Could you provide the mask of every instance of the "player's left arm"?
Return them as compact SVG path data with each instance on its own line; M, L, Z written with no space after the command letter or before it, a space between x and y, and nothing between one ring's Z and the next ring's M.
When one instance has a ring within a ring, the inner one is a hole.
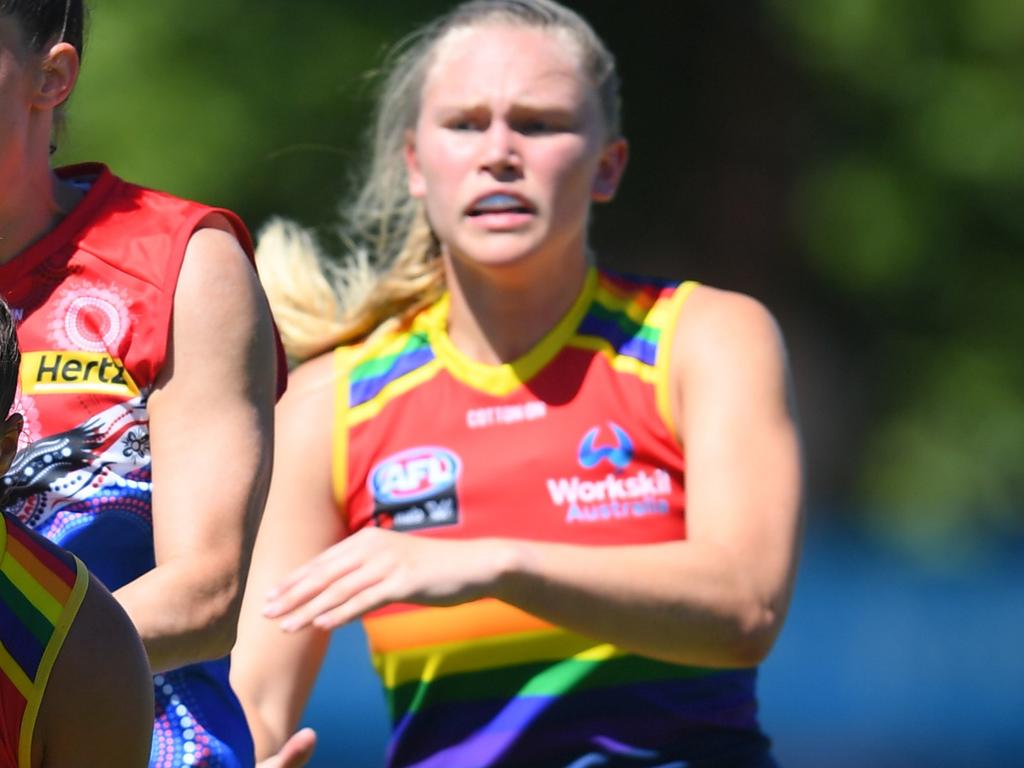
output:
M795 572L800 531L801 461L782 340L773 318L763 306L748 297L699 287L685 303L673 344L670 385L678 436L685 449L687 472L687 539L639 546L588 547L506 539L449 541L368 528L335 545L288 578L268 603L268 614L294 630L312 621L323 627L336 626L392 600L448 605L486 596L497 597L552 622L640 653L684 664L738 668L756 664L767 654L785 617Z
M675 426L686 460L686 540L659 544L598 549L518 542L510 576L499 581L498 595L519 606L585 634L612 641L634 651L680 663L716 667L745 667L759 663L769 652L786 615L796 569L801 528L802 463L784 344L775 320L764 306L747 296L699 286L683 305L673 342L669 383Z
M271 472L276 370L276 357L270 313L250 261L220 216L191 235L175 291L172 327L166 362L149 400L153 483L152 509L156 567L115 593L141 634L154 672L226 655L234 643L238 614L252 547L267 492Z

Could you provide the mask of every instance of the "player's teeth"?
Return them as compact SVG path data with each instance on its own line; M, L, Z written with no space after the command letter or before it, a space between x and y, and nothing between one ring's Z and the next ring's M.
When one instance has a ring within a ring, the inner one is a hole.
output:
M523 207L521 201L514 196L502 194L495 194L482 199L474 206L476 210L503 209Z

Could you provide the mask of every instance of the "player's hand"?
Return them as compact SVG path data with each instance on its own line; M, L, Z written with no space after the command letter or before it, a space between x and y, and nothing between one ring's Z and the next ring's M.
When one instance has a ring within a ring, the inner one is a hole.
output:
M257 763L256 768L301 768L308 763L314 751L317 737L315 732L310 728L304 728L292 735L277 754Z
M511 561L514 551L510 543L495 539L455 541L421 537L375 528L366 528L331 547L293 573L268 595L264 613L270 619L280 619L283 630L295 631L311 624L322 629L333 629L374 609L393 602L410 602L429 605L455 605L485 596Z

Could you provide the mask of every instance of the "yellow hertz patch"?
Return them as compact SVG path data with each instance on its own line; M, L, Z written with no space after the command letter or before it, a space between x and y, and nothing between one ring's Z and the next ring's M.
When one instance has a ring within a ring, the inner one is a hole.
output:
M121 361L104 352L56 351L39 351L23 353L20 370L22 390L27 395L74 393L81 392L130 396L138 396L139 390Z

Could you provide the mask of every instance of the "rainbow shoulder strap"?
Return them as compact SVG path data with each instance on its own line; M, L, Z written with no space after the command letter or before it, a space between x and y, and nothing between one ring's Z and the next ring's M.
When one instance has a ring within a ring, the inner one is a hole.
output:
M0 725L11 739L17 738L18 768L27 768L30 764L33 732L43 695L53 666L87 590L89 578L88 571L78 558L41 539L4 514L0 526L0 684L5 707L0 716Z

